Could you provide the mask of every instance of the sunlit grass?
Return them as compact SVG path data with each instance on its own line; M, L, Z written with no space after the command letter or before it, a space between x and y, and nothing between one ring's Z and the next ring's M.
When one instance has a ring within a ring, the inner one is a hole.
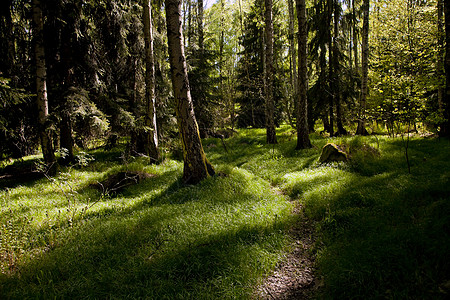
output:
M98 160L91 167L66 169L52 181L45 178L26 186L18 186L1 192L2 256L1 294L14 298L38 297L43 298L67 298L142 297L158 299L171 298L239 298L252 293L252 288L261 277L274 267L283 255L287 240L284 231L291 221L291 204L282 196L272 193L269 183L245 170L233 167L224 168L226 176L209 178L196 186L185 186L180 182L182 163L168 160L159 165L149 165L145 158L136 158L122 164L113 164L108 168L101 166ZM114 195L105 195L89 186L111 174L125 170L142 171L157 175Z
M62 168L55 178L13 183L5 180L0 191L0 298L61 298L250 299L255 286L286 254L289 239L285 231L296 219L291 214L293 200L301 202L307 216L315 222L318 239L314 251L317 258L318 276L325 283L318 296L325 298L445 298L441 286L448 280L450 244L450 159L450 144L448 140L411 138L408 151L411 167L409 175L405 155L405 140L382 137L341 137L328 139L316 134L311 135L313 149L295 151L295 134L287 125L277 130L279 144L266 146L264 129L241 130L233 137L225 140L226 150L220 139L209 138L204 141L204 147L219 176L209 178L195 186L186 186L181 181L183 162L167 159L157 165L151 165L146 157L126 157L120 147L109 151L95 150L88 153L96 159L83 167ZM121 171L136 171L150 173L154 176L118 192L107 194L92 186L113 174ZM340 144L352 153L348 163L321 165L318 161L321 149L328 141ZM35 157L25 160L32 165Z

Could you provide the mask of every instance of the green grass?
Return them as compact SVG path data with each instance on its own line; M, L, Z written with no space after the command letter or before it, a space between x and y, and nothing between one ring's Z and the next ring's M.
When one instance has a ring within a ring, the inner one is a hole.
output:
M295 151L295 137L288 126L278 129L279 145L265 145L264 129L240 130L236 136L226 140L227 152L219 139L205 139L204 146L208 157L222 175L210 178L193 187L181 184L182 162L168 159L158 165L149 165L146 158L123 158L120 147L107 152L98 149L89 153L96 159L86 167L64 169L51 183L48 179L15 183L6 181L0 185L0 298L119 298L180 299L250 299L256 286L285 256L289 242L286 229L298 218L291 214L292 200L300 201L305 208L306 215L316 222L317 243L313 251L317 259L318 275L325 284L315 296L328 299L366 298L421 299L443 299L448 295L443 285L449 281L450 267L450 144L448 140L412 138L409 150L412 174L408 173L402 140L383 137L350 137L326 139L318 135L311 135L314 149ZM157 175L116 194L104 195L90 185L122 170L142 171ZM351 152L351 162L320 166L318 162L321 149L328 140L343 145Z
M120 164L119 152L102 161L101 153L95 152L96 160L90 166L79 169L72 168L56 178L54 185L47 179L1 191L1 261L0 296L8 298L140 298L167 299L248 298L254 286L282 257L288 241L283 231L292 223L291 205L284 197L272 192L268 182L241 168L226 168L226 176L210 178L195 186L185 186L180 182L182 163L168 160L158 166L150 165L144 158L133 159L126 165ZM157 175L116 195L106 196L88 186L107 175L124 169L143 171ZM75 191L73 199L64 195ZM100 200L87 210L83 209Z

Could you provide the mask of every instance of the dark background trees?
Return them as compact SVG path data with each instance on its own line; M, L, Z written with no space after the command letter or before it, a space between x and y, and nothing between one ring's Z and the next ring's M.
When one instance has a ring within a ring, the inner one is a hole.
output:
M224 0L208 4L203 1L187 0L181 3L181 17L184 30L184 47L194 109L201 137L216 136L218 130L239 126L262 128L273 121L274 127L286 122L296 130L302 115L307 115L308 131L321 130L332 136L377 131L393 134L404 132L406 124L445 135L448 122L448 101L443 90L445 84L446 26L448 17L443 1L424 2L409 0L383 1L353 1L325 0L305 1L307 32L302 33L307 45L306 67L297 60L299 35L298 13L291 1L279 1L272 4L260 0L229 2ZM98 1L50 0L42 3L44 57L47 76L48 106L47 128L52 147L64 150L64 162L70 162L79 149L107 144L113 146L119 137L128 143L130 153L149 153L142 145L142 132L157 132L157 138L164 149L178 148L175 103L170 81L166 26L161 2L151 1L153 40L153 60L155 89L153 93L156 122L148 122L148 105L145 76L147 70L152 68L145 60L143 2L135 0ZM33 49L39 33L32 26L31 0L2 0L0 20L0 73L2 158L24 156L40 150L38 118L35 109L37 61ZM297 116L298 83L303 74L308 76L306 90L308 102L306 112ZM272 8L273 33L264 13ZM268 108L269 96L273 97L273 114L266 115Z

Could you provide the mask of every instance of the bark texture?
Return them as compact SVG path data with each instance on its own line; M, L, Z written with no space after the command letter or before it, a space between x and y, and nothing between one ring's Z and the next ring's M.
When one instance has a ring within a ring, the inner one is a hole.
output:
M150 0L144 0L143 14L144 22L145 55L146 69L145 79L146 85L145 101L146 105L146 110L145 123L148 130L145 135L145 149L147 154L151 159L154 162L158 161L159 157L158 144L158 139L156 119L156 114L155 83L155 76L153 40L151 9Z
M32 0L33 20L33 27L35 39L34 48L36 64L36 85L37 101L38 113L39 131L42 150L44 161L49 168L49 171L54 170L55 158L51 139L48 126L48 105L46 81L47 80L45 60L45 56L43 36L43 19L41 6L41 2L38 0Z
M206 177L214 175L214 169L208 161L204 153L194 112L187 73L186 59L185 59L183 43L181 11L181 0L166 0L165 3L167 28L169 52L169 60L171 68L172 82L176 104L176 112L178 125L183 148L183 154L184 164L183 179L185 183L192 184L196 184Z
M299 81L298 84L297 98L298 100L296 118L297 116L297 144L296 149L302 149L311 148L311 143L309 137L307 109L307 91L308 87L307 66L307 34L306 11L306 7L305 0L296 0L297 15L299 32L298 45L298 63L299 61L298 76Z
M272 0L265 0L265 67L265 105L266 128L267 144L276 144L277 142L275 126L274 119L274 110L273 87L273 76L274 71L273 60L273 35L272 4Z
M360 107L358 125L357 129L356 134L363 135L369 134L368 133L365 127L365 113L366 105L368 90L367 83L368 85L368 65L369 49L368 45L369 31L369 0L363 0L363 21L362 44L362 73L361 88Z

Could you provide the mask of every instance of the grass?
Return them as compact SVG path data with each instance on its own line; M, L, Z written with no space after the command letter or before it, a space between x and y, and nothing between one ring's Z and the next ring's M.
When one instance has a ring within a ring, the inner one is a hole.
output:
M227 168L225 176L210 178L195 186L185 186L180 182L182 163L170 159L157 166L151 165L143 158L133 159L124 165L119 158L120 151L103 161L101 152L92 152L96 159L88 167L67 169L52 182L45 179L1 191L1 262L0 297L17 299L32 298L137 298L168 299L247 298L253 291L253 287L261 277L273 268L286 250L287 240L284 231L292 220L290 203L282 196L272 192L269 183L245 170L238 168ZM90 187L91 183L124 169L143 171L158 175L115 195L104 195ZM94 200L99 202L86 209ZM74 197L66 197L70 193L75 193Z
M0 192L0 298L120 298L179 299L251 299L256 284L269 273L288 251L289 238L285 232L298 217L291 215L292 200L302 202L307 216L316 222L317 241L314 251L317 259L318 275L324 283L316 297L328 299L364 298L427 299L444 299L450 292L446 288L450 279L450 200L450 145L448 140L412 138L409 150L412 174L408 173L402 140L383 137L350 137L327 139L318 135L310 135L315 148L295 152L295 137L287 126L278 130L279 145L265 145L264 130L240 130L237 136L226 140L227 152L219 139L205 139L204 146L208 157L222 175L210 178L195 186L181 184L182 162L168 159L159 165L149 165L145 158L123 158L120 148L109 151L96 150L89 153L96 159L84 167L64 169L53 181L43 179L15 184L5 181ZM105 195L90 185L122 170L141 171L157 175L117 194ZM351 161L346 163L319 165L320 149L329 141L345 146L351 153Z

